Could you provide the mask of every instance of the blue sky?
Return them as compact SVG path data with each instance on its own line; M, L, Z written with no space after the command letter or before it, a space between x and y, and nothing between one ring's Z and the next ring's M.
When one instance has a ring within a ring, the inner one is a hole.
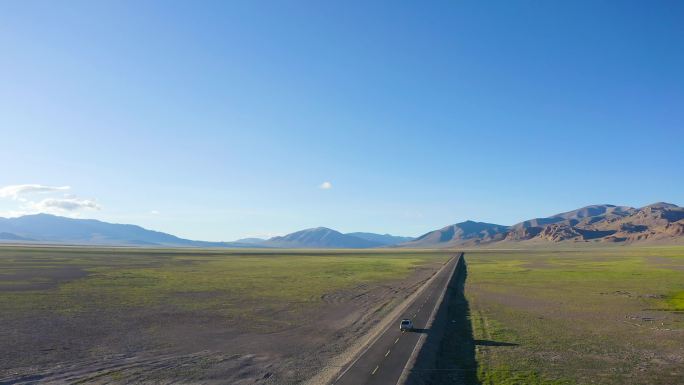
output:
M507 224L598 203L639 206L659 201L684 203L684 1L446 1L442 2L292 1L143 2L135 1L7 1L0 3L0 131L2 141L0 187L30 184L70 189L0 189L0 213L5 216L40 211L141 225L195 239L228 240L246 236L271 236L320 225L344 231L367 231L414 235L467 219Z

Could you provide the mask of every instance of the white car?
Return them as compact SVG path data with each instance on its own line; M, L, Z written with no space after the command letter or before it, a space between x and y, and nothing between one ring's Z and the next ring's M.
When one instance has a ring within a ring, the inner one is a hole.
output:
M409 319L402 319L401 323L400 324L400 330L403 331L412 331L413 329L413 324L411 320Z

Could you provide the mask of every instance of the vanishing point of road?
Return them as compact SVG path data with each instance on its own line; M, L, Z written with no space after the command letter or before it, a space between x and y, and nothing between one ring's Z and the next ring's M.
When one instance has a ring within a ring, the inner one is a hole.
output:
M462 254L460 253L448 261L438 274L397 319L392 322L382 333L379 338L368 347L342 374L333 384L338 385L396 385L420 338L421 334L426 332L428 322L433 311L439 304L439 299L446 288L457 264ZM398 329L401 318L409 318L413 320L415 332L402 332Z

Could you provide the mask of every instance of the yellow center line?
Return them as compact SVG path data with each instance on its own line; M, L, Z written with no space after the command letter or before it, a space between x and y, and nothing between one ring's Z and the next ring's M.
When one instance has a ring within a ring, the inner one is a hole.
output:
M390 350L388 350L385 355L386 358L390 353Z
M373 371L372 371L371 375L374 375L379 368L379 364L378 367L377 365Z

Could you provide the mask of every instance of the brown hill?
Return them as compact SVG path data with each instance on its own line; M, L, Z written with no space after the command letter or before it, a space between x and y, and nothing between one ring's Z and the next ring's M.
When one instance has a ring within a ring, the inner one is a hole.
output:
M660 202L640 208L610 205L593 205L543 218L537 218L518 223L510 227L492 224L468 221L428 233L411 242L401 245L409 247L438 247L469 246L504 243L589 242L606 242L629 243L649 241L650 242L684 242L684 208L672 204Z
M637 210L630 216L603 223L597 223L594 227L609 231L613 231L614 233L606 237L604 241L621 242L631 242L649 240L667 240L680 237L684 234L684 208L671 204L661 202L644 207Z

